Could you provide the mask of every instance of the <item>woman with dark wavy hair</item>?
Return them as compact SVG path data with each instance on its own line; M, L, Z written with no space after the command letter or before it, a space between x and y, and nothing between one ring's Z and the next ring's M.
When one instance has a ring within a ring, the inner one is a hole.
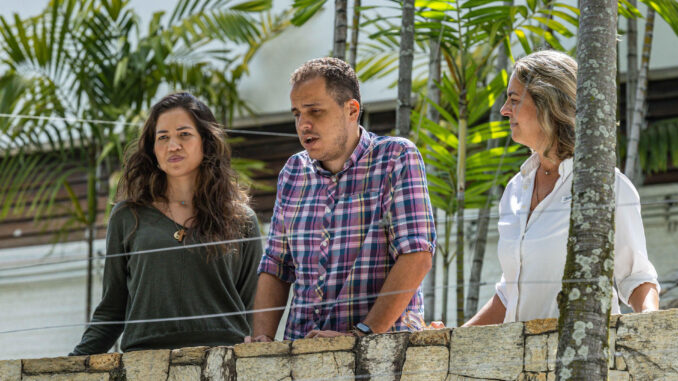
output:
M248 197L238 184L236 174L230 166L230 152L225 136L208 107L189 93L181 92L166 96L153 106L139 138L126 156L118 189L118 202L114 208L108 225L102 299L93 315L92 322L71 355L100 353L108 351L124 330L121 346L122 351L203 346L231 345L242 342L244 337L250 334L250 324L245 314L237 314L251 308L256 287L256 270L262 254L261 239L229 242L243 238L257 238L260 234L256 217L248 205ZM170 318L170 320L121 324L104 324L111 321L132 321ZM194 317L189 319L171 320L176 317Z

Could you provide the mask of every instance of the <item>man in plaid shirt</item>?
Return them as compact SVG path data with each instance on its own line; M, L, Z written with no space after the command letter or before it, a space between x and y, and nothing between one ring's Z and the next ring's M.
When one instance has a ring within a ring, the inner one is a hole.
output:
M364 130L358 123L361 107L358 79L352 68L342 60L331 58L313 59L295 71L291 79L292 88L290 96L297 132L304 151L291 157L280 173L267 247L259 268L258 288L254 304L254 310L285 306L291 284L293 298L284 338L327 337L350 334L359 335L391 331L408 330L404 316L423 317L423 299L421 282L431 266L435 245L435 231L423 161L415 145L403 138L377 136ZM277 310L253 314L253 335L245 341L272 341L283 311Z

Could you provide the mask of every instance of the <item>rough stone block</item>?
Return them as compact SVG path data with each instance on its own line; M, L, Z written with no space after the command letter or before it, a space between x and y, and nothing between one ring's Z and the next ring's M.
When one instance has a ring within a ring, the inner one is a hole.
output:
M447 381L478 381L478 379L476 378L471 378L459 375L452 374L448 374L446 379L444 380Z
M548 370L547 361L547 343L548 335L544 334L539 335L526 336L525 341L525 359L524 361L525 371L530 372L545 372Z
M203 372L203 376L206 381L226 381L224 363L224 358L227 350L232 350L225 347L215 347L208 350L206 355L205 366Z
M316 379L320 380L337 378L344 379L350 379L354 377L355 361L355 356L353 352L332 352L312 353L294 356L291 358L291 376L293 380Z
M20 381L21 379L22 365L21 360L0 360L0 380L15 381Z
M167 381L201 381L201 367L198 365L171 365L169 369L169 375Z
M316 353L321 352L344 351L352 351L356 342L356 337L352 336L337 336L339 337L325 338L299 339L292 342L291 347L291 353L295 354Z
M553 318L546 319L538 319L527 321L525 323L525 334L528 335L540 334L550 332L555 332L557 329L557 319Z
M64 356L64 357L33 359L28 359L22 360L23 364L23 373L28 374L53 373L74 372L85 371L87 356Z
M371 335L360 338L357 346L356 371L357 375L364 376L369 376L369 379L374 381L381 380L397 380L402 368L409 339L409 333L388 333L380 335Z
M108 373L61 373L57 374L44 374L24 376L22 380L25 381L109 381L110 377Z
M556 368L556 364L558 344L559 343L558 338L558 333L552 333L548 335L547 342L547 361L548 371L554 372Z
M620 355L616 355L615 358L615 369L618 370L627 370L627 367L625 362L622 356Z
M418 381L437 380L442 381L446 379L448 371L449 357L449 349L443 346L413 347L407 348L405 360L402 370L401 381Z
M127 381L167 380L168 375L170 350L149 350L145 351L135 351L122 354L122 360Z
M97 372L106 372L115 369L119 368L121 364L121 359L122 355L119 353L107 353L105 354L98 354L90 356L88 362L89 370Z
M284 357L262 357L258 358L252 357L236 358L236 370L238 377L238 381L257 381L261 380L280 381L288 381L292 380L291 375L291 369L290 358L286 356Z
M205 357L205 354L209 347L203 346L197 347L191 347L176 349L172 350L170 354L170 363L180 365L195 365L202 364Z
M426 330L414 332L410 334L410 345L415 346L447 346L449 345L451 329L438 329L436 330Z
M290 354L290 341L265 342L249 343L238 344L234 346L234 350L235 354L238 358L249 357L278 356Z
M518 378L523 369L524 344L523 335L523 323L511 323L502 325L478 327L468 327L453 329L450 341L450 362L449 369L450 373L479 378L509 379L514 380ZM483 354L481 362L478 357L479 352Z
M608 381L630 381L630 376L628 372L624 371L614 370L610 370L608 373Z
M678 353L676 345L678 341L678 309L667 310L649 313L623 315L619 320L617 331L616 350L621 353L628 369L634 380L641 380L678 379Z
M608 368L610 369L614 369L615 365L615 355L616 329L612 328L609 329L608 346Z
M548 374L544 372L535 373L531 372L524 372L519 375L518 381L547 381L548 377Z

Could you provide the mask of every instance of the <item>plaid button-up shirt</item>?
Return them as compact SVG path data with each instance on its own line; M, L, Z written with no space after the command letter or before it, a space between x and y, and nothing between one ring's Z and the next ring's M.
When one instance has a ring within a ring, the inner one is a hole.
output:
M285 339L299 339L314 329L346 332L365 317L375 301L390 270L400 254L435 251L435 230L423 161L415 145L406 139L390 137L380 137L361 128L359 143L341 171L335 174L323 169L318 161L310 159L306 151L296 154L289 159L278 178L277 195L266 249L258 271L269 273L288 283L292 283L293 301L285 332ZM423 294L420 286L401 317L396 322L392 330L408 330L402 319L409 312L423 316Z

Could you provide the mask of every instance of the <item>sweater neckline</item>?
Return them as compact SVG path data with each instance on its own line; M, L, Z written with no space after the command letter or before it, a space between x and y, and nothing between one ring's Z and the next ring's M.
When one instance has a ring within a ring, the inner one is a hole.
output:
M174 220L168 216L160 210L153 205L149 204L144 206L165 218L168 222L172 223L176 226L174 227L179 227L185 229L189 229L182 224Z

